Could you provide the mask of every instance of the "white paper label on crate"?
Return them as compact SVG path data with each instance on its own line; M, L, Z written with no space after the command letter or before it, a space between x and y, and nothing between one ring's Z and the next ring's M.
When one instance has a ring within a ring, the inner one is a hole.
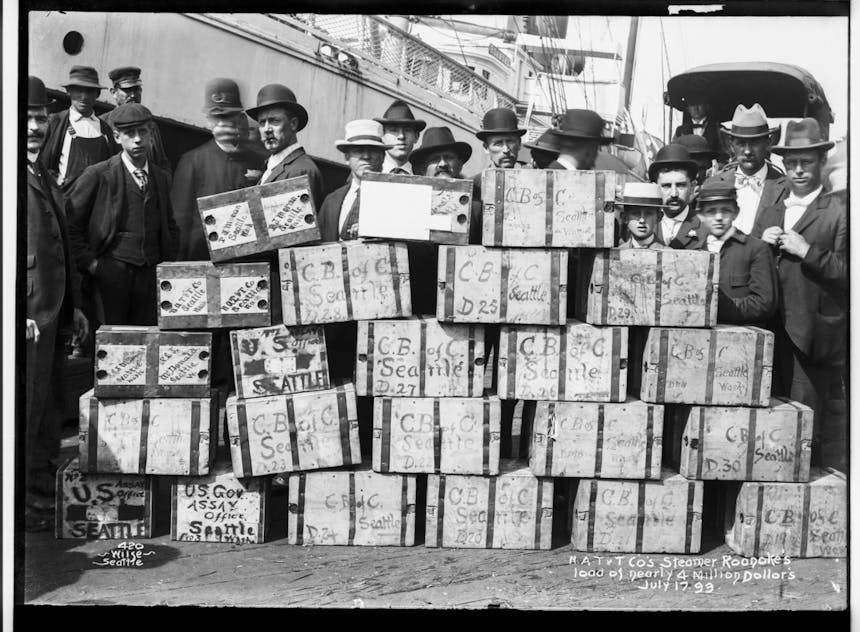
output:
M243 201L227 206L214 208L204 212L203 219L204 224L211 249L216 250L256 241L257 237L248 203Z
M247 277L221 277L220 282L221 305L220 310L222 314L243 314L267 312L269 297L267 280L260 276L249 276Z
M161 307L161 315L166 316L177 316L206 314L208 310L207 281L205 277L194 277L190 278L173 278L161 280L160 304L169 303L169 308ZM166 284L170 289L163 289Z
M270 237L275 237L285 235L300 229L307 228L313 225L313 222L309 222L305 219L313 216L307 202L302 201L302 196L309 197L309 193L306 188L268 197L262 197L261 202L267 230Z
M158 385L191 384L208 384L208 358L210 351L207 346L161 345L159 348Z
M434 230L467 233L469 222L460 223L457 218L461 215L467 217L471 210L468 204L460 204L460 198L465 194L448 189L432 189L432 197L431 214L429 218L429 229Z
M107 356L97 361L97 370L107 372L106 377L98 379L101 385L144 385L146 381L146 345L111 345L99 345L99 353L104 352Z
M359 233L372 236L404 239L425 240L429 239L429 224L432 187L425 185L386 182L364 181L361 187L359 221Z

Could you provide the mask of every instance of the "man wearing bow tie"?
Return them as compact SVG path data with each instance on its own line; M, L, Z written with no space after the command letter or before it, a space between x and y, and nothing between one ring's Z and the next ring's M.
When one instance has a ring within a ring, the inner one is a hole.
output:
M672 141L674 144L680 136L689 135L696 135L705 139L710 150L716 153L721 162L724 158L724 153L722 149L718 123L710 118L708 98L705 94L696 93L688 95L685 99L687 114L689 118L676 128Z
M736 189L739 212L734 224L742 232L750 234L762 210L779 202L788 195L788 186L785 176L767 162L767 158L771 149L773 136L779 128L769 126L764 111L758 103L747 109L742 104L737 106L734 116L730 124L721 129L729 138L736 163L733 167L728 167L716 176L725 182L733 182Z
M822 189L822 171L827 159L827 152L835 144L823 138L817 121L809 117L798 122L788 122L785 145L774 147L773 152L783 155L791 195L762 212L753 230L753 235L770 244L777 256L776 264L781 290L779 309L780 323L777 333L774 386L793 399L808 405L815 411L812 458L813 465L840 465L824 444L837 447L837 461L844 457L845 430L824 426L829 388L840 383L845 364L847 347L848 236L846 200L840 193L828 193Z

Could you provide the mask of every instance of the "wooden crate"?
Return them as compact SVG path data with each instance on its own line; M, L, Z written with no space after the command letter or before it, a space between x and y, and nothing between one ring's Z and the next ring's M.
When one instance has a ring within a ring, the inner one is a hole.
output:
M610 247L614 244L615 218L614 203L617 173L610 171L503 169L490 168L483 171L482 180L483 222L482 244L486 246L539 247L570 248L577 247L600 248Z
M209 396L211 376L212 333L207 332L191 332L159 331L157 327L102 325L95 334L95 370L94 393L97 397L129 398L134 397L204 397Z
M323 328L313 326L288 328L282 325L271 327L230 331L230 338L237 398L244 399L326 389L330 387L327 354Z
M632 481L597 479L580 479L576 484L576 493L571 495L572 543L575 549L583 551L602 551L624 553L663 553L694 554L700 552L702 522L703 482L689 480L665 468L659 481Z
M228 398L226 408L227 422L233 467L236 476L243 477L335 467L362 463L358 434L358 424L354 386L348 383L326 390L243 400L232 396Z
M628 330L623 327L597 327L570 319L564 327L501 326L496 367L499 396L504 399L623 402L626 398L627 382Z
M648 335L643 359L640 398L646 402L765 407L769 404L772 378L774 334L759 327L719 325L713 329L652 328Z
M295 325L407 317L412 315L407 248L405 244L373 242L350 241L316 246L283 249L279 250L279 263L284 325Z
M366 546L413 546L415 541L416 476L410 475L376 473L365 467L353 470L333 470L293 474L289 478L288 544L300 544Z
M437 317L440 321L468 323L504 323L558 325L565 323L567 306L567 251L559 249L523 249L501 248L489 249L482 246L443 246L439 247L438 266Z
M483 391L485 359L484 354L484 330L483 326L440 323L432 318L420 316L402 320L359 321L357 326L356 391L359 396L460 397L479 397Z
M717 480L801 482L809 480L813 419L813 409L785 398L772 398L767 408L696 406L680 407L679 414L684 418L683 431L680 443L680 472L682 476L702 480Z
M81 396L79 404L79 440L80 470L90 473L106 473L180 475L198 476L208 474L217 445L218 413L217 391L213 390L208 398L159 398L129 399L97 398L91 390Z
M153 527L153 509L155 486L153 478L139 475L117 474L88 474L80 471L78 457L66 461L57 471L56 480L55 536L59 539L116 539L123 540L152 537Z
M270 481L269 477L240 479L236 477L229 462L216 463L211 473L204 477L176 477L171 486L171 498L172 502L171 539L178 541L205 542L221 542L239 544L265 542L268 525L268 507L270 500Z
M210 262L166 262L157 265L159 313L158 324L160 329L211 328L234 328L268 326L271 322L270 285L270 271L268 263L235 263L214 265Z
M372 465L373 471L384 472L495 475L499 473L501 400L494 396L478 397L433 397L421 398L399 397L378 397L374 399Z
M212 262L222 262L239 257L271 251L281 248L316 241L320 236L313 201L310 193L308 176L302 176L204 197L196 199Z
M529 462L532 472L538 476L575 477L629 479L659 479L661 474L664 406L649 404L631 398L623 403L590 403L541 401L525 403L523 411L523 425L531 430L527 434L530 438Z
M696 327L713 327L717 322L719 270L719 256L707 251L611 248L595 251L580 251L578 259L576 285L577 317L590 323L598 325Z
M427 488L426 525L425 545L429 547L516 549L550 549L551 543L553 504L553 479L536 478L523 462L504 459L498 476L428 475Z
M848 489L845 475L835 470L814 468L810 474L810 481L801 483L757 482L744 482L739 485L730 501L730 516L735 520L726 534L726 542L733 551L747 557L778 555L794 558L835 557L846 557L848 542Z
M364 237L464 245L468 243L472 206L473 182L466 180L395 174L367 173L362 178L359 212L358 235Z

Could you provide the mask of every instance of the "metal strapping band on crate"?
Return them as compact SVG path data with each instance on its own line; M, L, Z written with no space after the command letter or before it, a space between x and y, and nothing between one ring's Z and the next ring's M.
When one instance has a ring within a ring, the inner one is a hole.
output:
M475 359L476 330L475 326L470 324L468 327L468 339L467 343L468 347L467 364L467 379L466 396L476 396L480 395L480 390L482 390L483 384L477 384L473 385L475 370Z
M199 316L205 323L203 326L211 328L217 328L222 326L223 316L221 309L222 299L220 290L221 286L222 272L224 277L233 276L226 274L232 268L214 268L210 266L206 268L205 276L207 296L207 308L208 314L204 313Z
M534 549L541 549L542 506L543 498L543 481L539 479L535 479L537 488L536 493L535 533L534 534Z
M88 438L87 445L87 472L95 472L98 470L98 430L99 408L99 401L95 396L91 396L89 402ZM81 462L80 466L84 465Z
M708 345L708 360L705 387L706 385L705 403L709 404L713 404L714 380L717 349L717 339L718 335L716 330L712 330L707 333L709 338Z
M545 213L545 247L552 247L553 243L554 202L554 173L551 171L543 171L542 175L545 179L546 206Z
M490 429L490 402L488 398L484 397L482 408L483 408L482 439L482 472L485 476L490 474L489 461Z
M753 383L750 395L750 404L761 402L762 398L762 373L764 353L765 334L761 333L756 333L754 369L753 372Z
M612 261L619 260L618 250L601 250L591 257L592 267L592 279L594 278L593 267L600 264L601 268L601 286L599 290L600 312L600 324L606 324L608 319L610 272L610 266Z
M436 538L437 538L436 547L443 547L443 524L445 500L445 475L439 475L438 480L437 507L437 523Z
M559 332L559 356L558 379L558 400L564 400L566 396L567 370L567 327L561 327L554 330ZM546 337L550 335L553 329L548 328L544 329Z
M753 480L753 471L757 430L757 409L750 407L748 418L748 441L746 455L746 461L745 480Z
M596 504L598 488L598 480L591 480L590 483L588 520L587 541L586 550L590 552L594 550L594 534L596 514Z
M647 416L645 456L645 464L644 479L651 479L653 452L653 443L655 438L654 423L654 405L650 404L646 404Z
M655 363L653 356L650 363L657 373L657 383L656 402L664 402L666 397L666 387L668 368L668 345L670 330L665 328L659 330L659 346L658 357Z
M343 386L337 386L336 397L340 429L340 436L342 455L342 460L344 464L353 464L353 459L351 447L352 445L350 433L350 424L346 393Z
M300 458L299 453L294 401L292 396L288 396L284 398L286 411L286 415L291 453L292 471L297 471L301 469L300 464Z
M433 446L434 468L434 472L439 472L441 469L441 426L440 403L439 398L433 398Z
M404 313L401 298L401 293L400 274L398 260L397 245L394 243L388 243L390 272L392 281L393 293L395 304L395 311L398 316L404 316Z
M799 409L797 410L796 425L795 448L794 455L794 473L793 480L800 480L801 471L801 463L803 424L803 411Z
M500 322L504 322L507 317L508 305L509 301L508 296L508 287L510 271L510 257L511 251L507 249L500 250L501 266L499 306L499 318ZM490 253L492 257L496 253ZM485 253L491 251L485 250Z
M645 517L646 484L643 480L638 483L637 508L637 517L635 539L635 553L642 553L643 544Z
M621 345L621 336L622 332L620 327L613 327L611 331L612 339L611 371L610 378L610 401L618 401L621 395L620 390L620 373L621 369L620 365Z
M547 402L547 409L546 444L546 451L545 476L548 477L554 476L552 472L554 443L553 432L554 428L556 411L556 402Z
M427 324L425 320L421 319L419 323L419 381L418 396L424 397L426 387L427 341Z
M296 519L297 523L296 532L296 543L300 545L303 544L304 518L306 485L306 475L302 472L299 476L298 489L298 498Z
M808 483L802 485L803 493L802 517L800 545L800 558L806 557L809 537L809 511L811 500L811 487Z
M178 531L177 527L178 517L178 503L180 492L180 482L178 477L174 477L172 486L173 484L171 508L171 539L177 539ZM189 483L185 482L181 484L185 487ZM144 510L144 519L146 518Z
M236 390L236 394L238 398L244 398L246 395L243 388L242 370L241 369L242 364L239 352L238 339L238 332L234 330L229 333L232 360L234 375Z
M374 328L374 321L367 321L367 343L365 369L366 371L366 395L371 397L374 393L374 377L375 373L374 358L375 347Z
M159 378L160 364L159 360L160 352L160 344L159 334L145 334L144 339L146 351L145 385L153 385L154 389L157 389L159 385Z
M198 398L191 401L191 419L189 476L195 476L200 475L200 446L201 424L201 402ZM215 440L217 443L217 438L210 436L210 441ZM210 407L212 403L210 399Z
M488 477L488 503L487 520L486 539L485 548L493 548L494 538L495 504L497 477Z
M598 414L596 430L596 447L595 454L594 477L600 477L602 472L602 467L604 444L605 405L602 404L598 404Z
M757 483L756 518L754 537L753 556L759 555L760 541L763 518L762 514L764 498L764 483Z
M456 258L456 249L452 246L444 246L446 259L445 274L444 309L445 320L453 320L455 312L454 310L455 294Z
M507 355L507 387L506 392L508 399L514 399L517 385L516 373L517 359L517 348L518 344L517 335L517 329L513 328L508 328L506 338L508 354ZM499 348L501 348L501 334L500 332L500 339Z
M711 305L713 300L714 288L714 280L715 262L718 255L719 254L709 253L709 258L708 271L706 281L706 288L704 320L703 327L709 327L716 324L716 318L713 319L715 322L712 322L712 315Z
M146 473L146 467L148 452L148 437L150 417L150 399L143 399L141 403L141 418L140 437L139 460L138 471L141 475Z
M381 441L380 460L380 472L390 472L390 467L391 427L392 403L391 398L385 397L381 399L382 405Z
M560 312L561 308L561 302L560 298L561 288L561 254L559 250L552 250L550 254L550 279L549 283L550 287L550 324L561 324Z
M294 249L289 249L289 261L292 287L293 303L296 324L301 325L302 323L301 312L301 302L299 278L296 260L296 254ZM349 301L349 294L346 295L346 300Z
M696 483L694 482L688 482L687 487L686 519L685 540L685 546L684 550L685 554L689 554L691 551L693 522L694 514L694 506Z
M246 405L245 401L237 400L236 405L238 432L240 440L240 445L242 469L241 477L248 477L253 475L253 470L251 461L249 441L249 432Z
M701 479L703 467L705 447L704 444L704 440L705 418L706 414L704 406L699 406L699 421L697 430L698 436L698 441L696 449L697 455L696 478Z
M349 472L348 479L348 496L349 520L348 545L352 546L354 542L356 527L356 489L355 472Z
M401 528L400 533L400 546L406 546L407 526L409 505L408 504L408 489L409 477L405 475L401 475L401 520L400 524Z
M654 295L654 323L657 327L661 325L662 299L663 271L663 258L661 250L658 249L654 251L656 256Z
M595 201L594 205L595 227L595 248L602 248L606 246L605 241L605 215L604 210L606 173L595 173Z
M495 210L494 223L494 232L493 245L498 247L503 245L503 234L505 209L505 171L500 169L496 169L491 172L494 177L495 182L494 195Z
M351 283L349 259L349 249L345 244L341 248L342 278L346 306L347 308L347 320L349 321L354 320L353 315L353 304L351 292Z

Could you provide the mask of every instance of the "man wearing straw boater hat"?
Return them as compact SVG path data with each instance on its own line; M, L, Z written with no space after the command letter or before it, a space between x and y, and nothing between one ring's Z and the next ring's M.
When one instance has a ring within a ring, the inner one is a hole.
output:
M60 448L60 422L55 405L62 401L64 348L57 335L60 327L70 323L76 338L82 341L88 336L89 325L81 309L80 280L72 259L61 195L38 160L48 129L47 107L50 103L43 81L31 75L28 79L26 177L27 207L25 356L25 427L19 431L25 436L26 472L25 529L29 531L45 530L52 525L56 465L51 461L58 457Z
M770 127L763 108L757 103L748 109L742 104L738 105L731 122L723 124L722 133L728 136L735 161L734 167L729 166L716 176L725 182L732 182L738 193L737 197L739 212L734 225L744 233L750 234L758 216L765 208L776 204L788 195L788 186L785 176L767 162L774 136L778 131L779 127Z
M624 184L623 195L614 205L621 207L620 217L622 229L629 238L618 245L619 248L647 249L669 249L656 238L656 228L661 218L664 205L660 189L655 183L628 182Z
M390 173L404 175L413 175L413 166L409 158L422 130L426 127L426 121L415 118L408 104L401 100L395 100L381 117L373 119L383 126L383 142L391 146L385 155L382 167L382 173Z
M104 86L100 85L97 71L93 67L75 65L71 68L68 82L63 85L70 97L70 108L50 116L47 135L40 159L57 184L66 192L86 167L108 159L115 153L112 130L108 124L97 117L94 112L94 104Z
M691 211L690 205L696 190L696 174L698 166L691 158L686 148L678 144L667 144L659 150L648 171L650 180L658 185L665 205L663 216L657 227L657 240L673 249L699 249L704 241L705 237L699 218Z
M522 138L528 130L520 128L516 114L511 108L495 108L486 112L482 121L482 129L475 134L482 143L489 160L488 168L498 168L511 169L517 167L517 159L522 143ZM473 177L474 189L474 199L481 201L481 189L482 173L480 172Z
M323 179L319 168L305 152L297 138L297 133L306 127L309 118L306 109L298 103L294 92L282 84L268 84L260 89L257 95L257 105L245 111L247 115L258 123L261 140L269 154L265 170L259 184L265 184L306 175L309 180L310 192L315 208L319 209L323 199Z
M559 157L548 165L546 169L590 170L594 169L600 145L612 144L613 139L603 135L604 121L600 115L593 111L585 109L568 109L560 120L558 127L549 130L558 148Z
M835 144L824 139L818 123L813 117L787 123L785 145L773 147L773 152L782 156L790 193L787 197L762 211L752 232L772 247L776 255L776 263L781 293L775 362L782 393L811 407L815 411L812 459L814 465L825 464L823 458L831 459L824 441L835 445L841 459L846 439L843 429L823 427L830 386L839 384L845 364L847 347L848 273L848 236L846 199L841 193L829 193L823 189L822 172L827 160L827 153Z

